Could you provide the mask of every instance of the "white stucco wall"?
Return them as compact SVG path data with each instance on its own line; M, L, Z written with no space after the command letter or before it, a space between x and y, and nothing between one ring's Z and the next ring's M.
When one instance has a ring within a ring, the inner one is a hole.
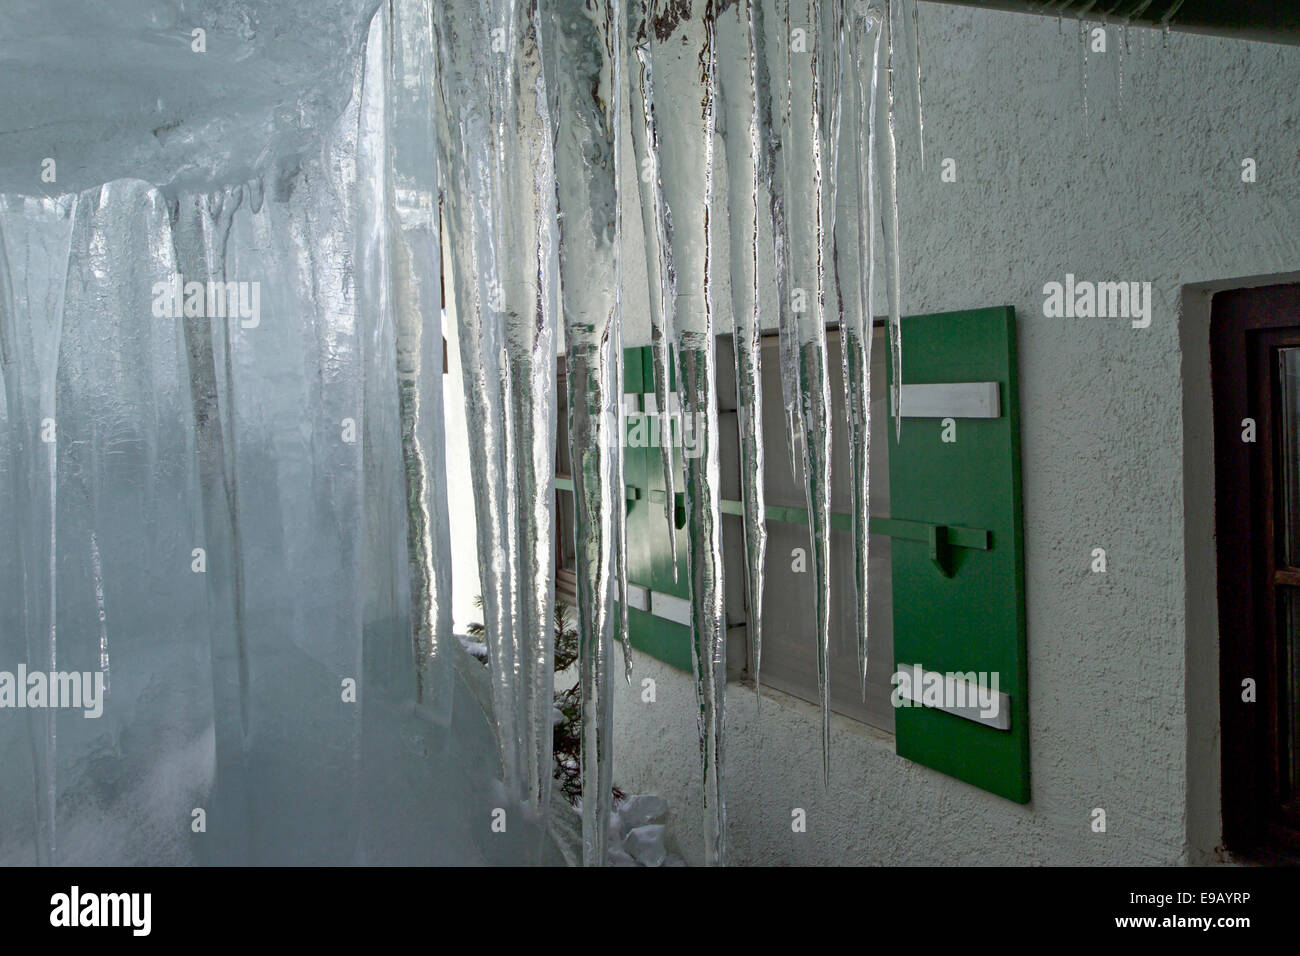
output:
M1032 803L1018 806L894 756L891 737L835 717L830 789L821 783L818 718L811 705L768 691L756 717L753 691L738 684L729 688L726 787L733 863L1164 863L1208 860L1217 838L1217 663L1213 643L1212 570L1189 582L1183 552L1212 545L1205 487L1186 502L1193 534L1184 541L1183 431L1204 437L1204 422L1184 421L1183 374L1193 389L1209 388L1200 365L1184 370L1179 315L1184 285L1300 269L1300 49L1174 33L1165 48L1157 31L1132 29L1119 104L1117 30L1108 34L1109 53L1088 58L1088 114L1084 115L1078 26L1043 17L922 4L927 170L920 170L909 122L902 121L903 304L908 314L1012 304L1019 324L1031 721ZM700 861L701 826L693 693L689 677L638 654L634 684L617 697L616 780L625 790L662 792L672 803L671 831L686 858ZM1071 272L1081 279L1152 281L1155 305L1151 327L1139 331L1120 319L1044 319L1042 286ZM643 270L629 248L624 332L629 345L648 343ZM1195 599L1199 649L1188 656L1187 592ZM1181 333L1202 344L1209 316L1200 308ZM1094 576L1087 565L1092 547L1106 548L1110 572ZM790 833L791 808L808 811L808 833ZM1239 181L1245 156L1258 162L1257 183ZM943 157L956 160L957 183L939 181ZM642 703L639 681L656 680L656 703ZM1107 810L1107 833L1089 827L1095 806ZM631 240L641 227L632 201L625 224ZM1203 393L1188 403L1190 415L1208 410ZM715 297L725 321L725 284Z
M1109 31L1107 55L1090 54L1085 116L1078 25L1053 18L921 4L927 168L921 171L910 121L900 120L904 313L913 314L1011 304L1017 311L1019 342L1030 690L1032 802L1016 805L894 756L892 737L836 715L829 789L821 783L819 718L810 704L767 690L759 717L751 688L729 687L725 782L732 863L1134 863L1205 862L1217 842L1218 753L1211 457L1208 428L1208 299L1199 285L1300 270L1300 49L1188 35L1131 29L1120 107L1118 30ZM633 687L618 684L615 781L628 792L660 792L671 802L671 838L690 862L701 861L701 806L693 692L690 677L637 653ZM1121 319L1044 319L1042 286L1071 272L1081 279L1151 281L1156 304L1150 328L1137 330ZM650 341L633 159L625 157L624 339L629 347ZM458 626L477 585L467 474L451 482ZM449 462L464 462L462 410L448 386ZM716 247L718 319L729 322L725 241ZM1093 547L1106 548L1110 572L1094 576L1087 565ZM1258 161L1258 182L1242 184L1239 165L1246 156ZM790 832L793 807L807 810L807 833ZM957 182L939 180L944 157L956 160ZM1093 833L1091 810L1106 809L1107 833ZM643 678L656 681L655 703L640 699ZM768 571L774 584L790 566L776 556ZM726 223L721 177L716 222Z

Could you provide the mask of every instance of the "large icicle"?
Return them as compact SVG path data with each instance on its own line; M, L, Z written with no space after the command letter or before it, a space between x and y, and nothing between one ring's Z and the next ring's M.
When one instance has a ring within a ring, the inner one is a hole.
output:
M799 423L802 436L802 461L810 530L816 610L815 633L819 690L822 712L824 778L829 781L829 680L830 410L829 379L826 363L824 246L826 225L823 189L827 189L824 159L825 138L822 123L824 105L821 78L821 0L796 0L791 6L790 27L805 30L803 53L792 43L788 70L789 108L788 136L784 144L786 195L786 222L790 293L798 334Z
M452 237L452 255L475 500L481 585L494 700L507 793L530 816L544 816L551 789L554 565L552 552L555 361L551 235L554 212L552 146L537 32L538 0L486 0L481 4L435 4L445 203Z
M674 356L671 352L673 303L671 297L673 265L662 212L664 204L659 144L654 107L653 64L650 47L650 21L652 0L629 0L628 17L629 81L632 85L631 122L633 153L639 165L638 178L650 299L649 303L655 408L663 428L663 439L668 439L671 413L670 379L675 379ZM675 468L672 440L660 440L661 466L666 490L665 503L671 563L676 576L677 552L675 513Z
M442 388L441 241L437 197L437 154L432 98L432 28L428 4L418 0L392 0L388 64L390 73L386 99L391 175L387 178L392 250L390 259L407 517L407 547L410 563L413 642L417 700L424 701L441 720L449 720L451 670L447 642L452 641L450 544L446 494Z
M874 292L875 183L873 160L875 137L876 92L883 15L878 2L860 2L856 4L851 21L850 51L845 72L852 72L850 92L853 108L848 112L857 186L857 268L858 284L857 309L844 309L841 330L842 363L845 388L848 430L848 454L852 493L855 564L858 663L861 692L865 701L868 654L870 473L871 359Z
M588 866L605 864L612 803L613 665L616 603L619 598L618 517L625 512L622 469L620 296L619 125L623 95L622 55L624 16L622 0L554 0L545 27L547 88L554 120L561 298L566 334L570 453L573 473L582 709L583 861Z
M789 235L786 226L786 181L784 144L789 139L790 107L788 80L793 37L789 0L758 0L756 32L762 45L756 72L756 94L759 110L760 135L763 142L763 181L768 190L773 237L773 257L778 309L778 351L788 453L792 478L798 480L799 471L798 460L800 442L798 384L798 333L789 275L788 248ZM772 5L771 16L763 9L769 1ZM808 27L806 23L800 30L806 34Z
M730 243L731 285L745 539L751 673L760 692L764 571L767 539L765 505L760 333L761 329L758 282L758 167L760 151L755 84L755 12L752 0L733 0L721 12L718 27L719 91L725 112L725 154L728 189L727 203Z
M57 671L59 447L56 400L60 350L64 329L64 304L73 236L82 217L75 195L58 199L0 198L0 369L14 453L14 516L17 528L10 527L30 582L21 611L22 635L4 636L3 648L35 670ZM27 713L35 782L34 819L35 858L39 866L56 863L58 774L57 709Z
M705 860L711 866L725 861L725 808L722 795L722 761L726 665L726 640L723 580L711 266L709 254L715 95L715 12L711 0L654 0L651 19L651 45L656 87L653 119L661 141L660 171L665 207L661 212L673 264L672 285L673 316L683 430L694 429L696 455L684 456L686 511L690 548L693 648L699 704L704 794Z
M234 399L234 372L229 325L220 316L185 316L183 330L195 427L209 611L211 618L211 670L218 793L225 825L244 835L251 815L247 782L250 687L246 582ZM176 270L188 280L226 282L226 245L235 209L243 199L241 185L207 194L183 194L177 199L172 230ZM232 841L220 849L235 859L244 859L249 849Z

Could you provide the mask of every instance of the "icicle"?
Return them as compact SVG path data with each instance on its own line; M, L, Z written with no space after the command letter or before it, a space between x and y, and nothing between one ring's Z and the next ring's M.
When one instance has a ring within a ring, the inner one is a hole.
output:
M911 15L913 44L912 53L914 64L915 88L918 141L921 169L925 170L924 126L921 83L922 74L921 53L919 31L918 0L911 0Z
M665 491L665 507L671 563L675 577L677 573L677 549L675 515L676 485L673 447L668 429L672 411L669 386L673 373L673 358L670 351L673 333L673 303L669 292L673 283L672 251L665 235L660 147L654 108L654 76L650 45L650 9L652 0L628 0L629 80L632 84L631 121L633 153L639 164L638 177L650 299L650 317L656 424L665 430L659 444Z
M726 667L726 639L723 579L711 264L709 255L715 95L715 11L711 3L688 6L672 0L654 0L651 16L651 51L655 69L654 123L660 137L660 174L665 204L662 215L674 269L672 276L673 318L683 430L692 429L696 455L684 456L687 527L690 545L693 650L699 703L704 795L705 860L712 866L725 860L725 808L722 796L723 733Z
M874 244L876 212L874 170L876 95L883 16L877 3L861 4L851 32L852 42L848 69L854 76L853 144L857 175L857 215L859 295L857 312L849 311L841 331L843 377L845 384L854 533L858 663L861 694L865 701L868 654L870 473L871 361L874 290ZM871 43L870 70L865 70L867 42Z
M1170 30L1173 17L1176 15L1184 4L1185 0L1173 0L1172 4L1162 18L1161 22L1164 35L1167 40Z
M441 238L437 201L437 145L431 98L433 43L429 7L420 0L393 0L386 100L391 176L387 176L386 208L391 209L391 275L396 341L396 367L402 438L412 610L412 648L415 666L416 696L441 722L451 718L449 644L452 640L449 515L446 495L442 373ZM261 205L259 187L254 212Z
M99 669L104 678L104 693L110 690L110 662L104 590L104 580L102 560L96 534L92 531L90 537L90 548L91 566L96 605L98 628Z
M1120 41L1117 53L1118 84L1117 97L1117 105L1120 112L1123 112L1124 63L1124 58L1128 43L1127 36L1127 22L1121 25Z
M203 536L207 568L205 579L209 613L212 619L210 646L217 778L226 781L226 792L232 795L227 820L242 834L250 817L247 781L250 681L241 498L238 479L229 324L222 317L184 317L183 332L194 421ZM178 196L171 235L176 269L187 281L225 281L227 240L232 217L243 191ZM222 847L235 859L246 859L247 844Z
M1081 66L1082 75L1081 86L1083 105L1085 120L1089 115L1088 84L1089 34L1087 23L1081 19L1079 22L1082 53Z
M570 448L573 474L582 707L583 857L585 865L605 865L612 808L613 658L616 601L620 600L619 516L625 513L622 466L620 301L619 124L625 78L622 73L624 11L621 0L555 0L546 27L547 87L555 123L555 150L560 242L560 275L567 348Z
M787 248L792 297L801 297L804 308L794 308L798 338L798 419L802 440L802 462L813 559L813 580L816 597L816 645L819 691L822 707L824 779L829 781L829 681L830 407L825 328L827 213L833 205L833 179L826 171L827 146L834 141L823 128L823 111L831 115L822 85L823 36L819 28L822 0L796 0L791 7L790 24L807 24L806 52L791 46L787 79L789 106L788 135L783 144L787 190Z
M778 326L778 351L787 447L792 478L797 481L799 445L798 417L797 334L789 279L786 220L784 142L788 135L789 115L789 97L785 82L788 74L791 39L789 0L758 0L754 3L756 55L755 83L760 139L759 176L769 195L769 213L772 224L773 258ZM770 22L765 7L769 2L772 7Z
M798 484L801 474L800 467L803 436L799 420L798 387L798 335L793 300L788 306L783 305L778 315L778 348L788 452L790 457L790 472L793 480ZM788 264L788 240L782 239L782 258L785 264L785 276L784 283L788 299L790 295L800 296L801 308L806 308L806 302L803 298L804 290L792 288Z
M888 110L887 121L888 165L885 169L889 200L885 203L886 222L882 224L886 258L889 311L889 335L892 374L891 403L897 439L901 439L901 397L902 375L900 237L898 197L898 167L893 69L895 51L894 44L893 0L885 0L883 29L887 39L886 81Z
M660 208L662 197L659 176L657 136L653 126L653 79L649 40L649 0L625 0L627 19L625 72L628 84L632 154L635 162L646 261L653 362L653 383L657 404L667 401L667 290L668 278L665 245L660 234ZM626 676L630 681L631 667L627 599L626 510L619 513L621 624ZM624 393L624 363L619 359L619 435L625 437L627 414ZM676 575L677 560L675 524L665 497L669 529L670 558ZM665 464L661 447L661 466L666 488L673 473L671 460ZM618 333L621 350L622 336L621 325ZM664 383L663 395L659 393L660 381Z
M86 213L77 195L53 199L0 199L0 349L7 413L13 429L11 439L14 452L16 536L22 567L30 569L32 601L24 601L21 613L25 640L19 639L29 667L53 672L58 669L57 608L59 510L57 393L60 349L65 329L64 301L74 237ZM35 775L35 845L37 865L52 866L57 860L58 748L56 709L27 713ZM13 222L13 237L7 236L6 219Z
M858 311L856 291L841 284L842 261L851 254L855 241L841 232L838 214L841 119L845 83L842 59L847 56L847 0L821 0L822 5L816 14L820 20L819 45L816 51L823 177L821 190L820 241L823 310L819 332L819 359L825 380L825 488L816 502L825 506L825 565L817 582L819 603L825 608L825 627L819 632L825 675L825 695L823 702L824 779L829 782L829 707L830 569L829 565L830 523L831 414L830 407L829 368L826 363L826 323L834 318L842 333L847 323L845 314Z
M617 490L619 506L614 509L615 528L614 557L618 581L619 619L619 633L624 666L624 682L631 685L633 666L630 640L628 595L629 589L627 547L627 508L625 502L626 491L624 466L626 458L622 443L623 437L627 434L626 425L624 349L621 322L621 302L620 317L612 332L610 349L614 357L615 384L613 390L616 400L616 424L615 433L621 445L618 464L619 484ZM621 275L622 254L620 250L619 265ZM621 215L620 211L620 247L621 243Z
M731 266L731 288L740 447L749 630L749 660L757 691L761 695L761 664L764 569L767 537L765 508L760 335L761 328L757 264L758 250L757 190L760 148L755 90L755 37L754 6L750 0L736 0L721 14L718 30L719 90L726 116L725 154L728 188L727 203Z
M555 201L551 130L539 57L537 0L489 0L482 4L435 4L434 11L438 41L439 137L446 180L444 195L452 237L453 269L478 529L478 551L494 702L507 793L522 806L526 820L545 815L551 788L554 596L552 548L555 361L551 233Z

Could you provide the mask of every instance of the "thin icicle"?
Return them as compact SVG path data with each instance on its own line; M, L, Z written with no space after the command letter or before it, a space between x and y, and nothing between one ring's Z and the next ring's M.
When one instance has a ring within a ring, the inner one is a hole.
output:
M614 510L615 527L614 556L618 581L619 621L619 634L624 666L624 680L630 686L632 680L633 666L629 622L629 590L627 544L627 517L625 475L626 453L621 440L627 433L625 397L625 365L620 303L620 318L612 331L610 349L613 355L615 382L613 392L616 397L616 425L614 433L620 443L618 468L617 506ZM619 267L621 275L622 256L620 251ZM621 242L621 216L620 212L620 246Z
M841 232L838 214L840 142L845 83L843 59L847 56L847 0L821 0L818 59L818 97L820 101L823 175L821 194L820 243L823 311L819 333L820 361L825 379L825 489L816 503L825 505L825 566L820 573L818 598L825 606L825 627L819 634L825 673L825 692L823 716L824 779L829 782L829 708L830 569L829 565L830 511L831 426L829 372L826 356L826 323L834 319L841 330L841 341L847 324L846 313L858 310L856 290L841 283L842 268L856 240Z
M755 77L761 143L761 177L769 195L769 211L772 222L774 271L778 325L778 352L787 450L792 478L798 482L800 437L798 422L798 339L789 271L786 219L786 182L784 145L789 135L789 93L787 85L792 37L789 0L760 0L756 5L756 43L761 44ZM770 22L764 7L771 2Z
M583 859L587 866L605 865L612 804L613 658L616 601L620 600L619 515L625 513L622 466L620 301L619 122L623 96L622 60L624 13L621 0L555 0L546 26L547 86L555 128L556 187L560 243L560 276L566 336L570 450L574 488L581 701L581 763L583 786Z
M673 285L672 251L666 237L660 147L654 105L654 73L651 53L650 20L652 0L629 0L628 44L630 53L629 78L634 85L632 98L632 146L639 163L638 178L650 295L650 321L654 407L662 434L659 442L671 563L675 579L677 574L677 549L675 515L676 488L674 455L670 429L672 409L670 380L675 378L671 348L673 336L673 302L669 291Z
M757 200L760 145L755 90L755 39L754 6L750 0L734 0L720 15L718 30L719 88L726 119L725 154L728 188L727 202L731 266L731 290L739 430L750 648L748 657L757 692L761 694L762 609L767 534L765 508L761 370Z
M92 575L96 606L98 630L99 668L104 678L104 693L110 691L110 661L104 589L104 577L102 560L96 533L92 531L90 537L90 551Z
M861 695L865 701L868 664L869 568L871 366L876 208L874 166L876 95L883 16L878 3L863 4L853 23L849 69L854 75L853 145L857 176L857 216L859 296L857 312L849 312L841 331L843 373L846 393L850 474L853 504L858 662ZM867 43L871 43L870 70L865 70Z
M891 391L891 404L897 439L901 439L901 399L902 375L900 235L898 197L898 167L894 81L894 39L893 0L885 0L883 29L885 33L887 54L886 77L888 112L887 121L888 165L885 170L888 189L888 200L885 204L886 222L882 224L886 258L889 323L892 380Z
M922 72L921 52L919 34L919 27L918 0L911 0L911 17L913 42L912 53L914 64L915 90L917 117L918 144L921 168L925 170L924 124L921 86Z
M1162 18L1161 22L1166 38L1168 35L1173 17L1176 15L1184 4L1186 0L1173 0L1173 2Z
M1127 22L1121 25L1120 41L1117 58L1118 80L1117 103L1119 111L1123 112L1124 72L1124 57L1128 46L1127 31Z
M1086 120L1089 115L1088 84L1089 34L1087 23L1082 18L1079 22L1082 53L1081 66L1082 75L1081 86L1084 116Z
M822 741L824 781L829 783L829 639L830 453L831 445L829 379L826 361L825 305L826 289L827 212L833 206L832 185L826 166L828 147L833 145L832 131L823 129L823 110L828 117L835 112L826 103L821 74L824 38L820 29L822 0L796 0L791 6L790 23L806 25L806 53L791 49L787 79L789 94L789 120L784 145L790 285L797 328L798 419L801 436L803 475L810 530L816 610L815 637L820 701L822 705Z
M654 0L651 16L651 51L655 67L656 89L654 120L661 142L661 179L665 204L662 215L672 261L673 318L683 430L692 429L696 454L685 457L685 492L691 580L693 645L703 764L705 863L717 866L725 861L725 807L722 795L723 738L726 667L726 638L723 578L711 262L709 257L715 96L715 10L711 3L684 4L676 0Z

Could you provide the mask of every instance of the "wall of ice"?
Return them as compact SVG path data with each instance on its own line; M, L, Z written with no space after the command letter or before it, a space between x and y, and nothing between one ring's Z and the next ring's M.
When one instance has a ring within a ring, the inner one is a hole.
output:
M399 19L422 16L418 3L395 3L370 20L374 3L302 4L122 4L111 17L96 4L19 4L0 13L0 57L28 99L7 88L0 174L0 508L7 546L0 550L0 671L76 671L105 678L103 716L88 718L78 709L0 709L0 863L440 863L558 861L552 841L512 809L506 834L491 832L493 807L506 807L489 689L480 669L449 637L447 534L442 474L442 369L427 34ZM234 283L247 310L170 307L164 300L176 274L201 283ZM190 24L207 27L208 61L189 49ZM41 154L58 158L57 181L40 183Z
M351 98L355 63L380 0L320 0L274 3L251 0L113 0L112 4L79 0L13 0L0 7L0 63L4 72L3 123L0 128L0 190L30 195L57 195L124 178L140 179L160 187L201 189L243 180L274 169L289 172L300 156L314 151ZM57 160L57 183L41 179L43 159ZM202 52L197 51L195 31L202 31Z

